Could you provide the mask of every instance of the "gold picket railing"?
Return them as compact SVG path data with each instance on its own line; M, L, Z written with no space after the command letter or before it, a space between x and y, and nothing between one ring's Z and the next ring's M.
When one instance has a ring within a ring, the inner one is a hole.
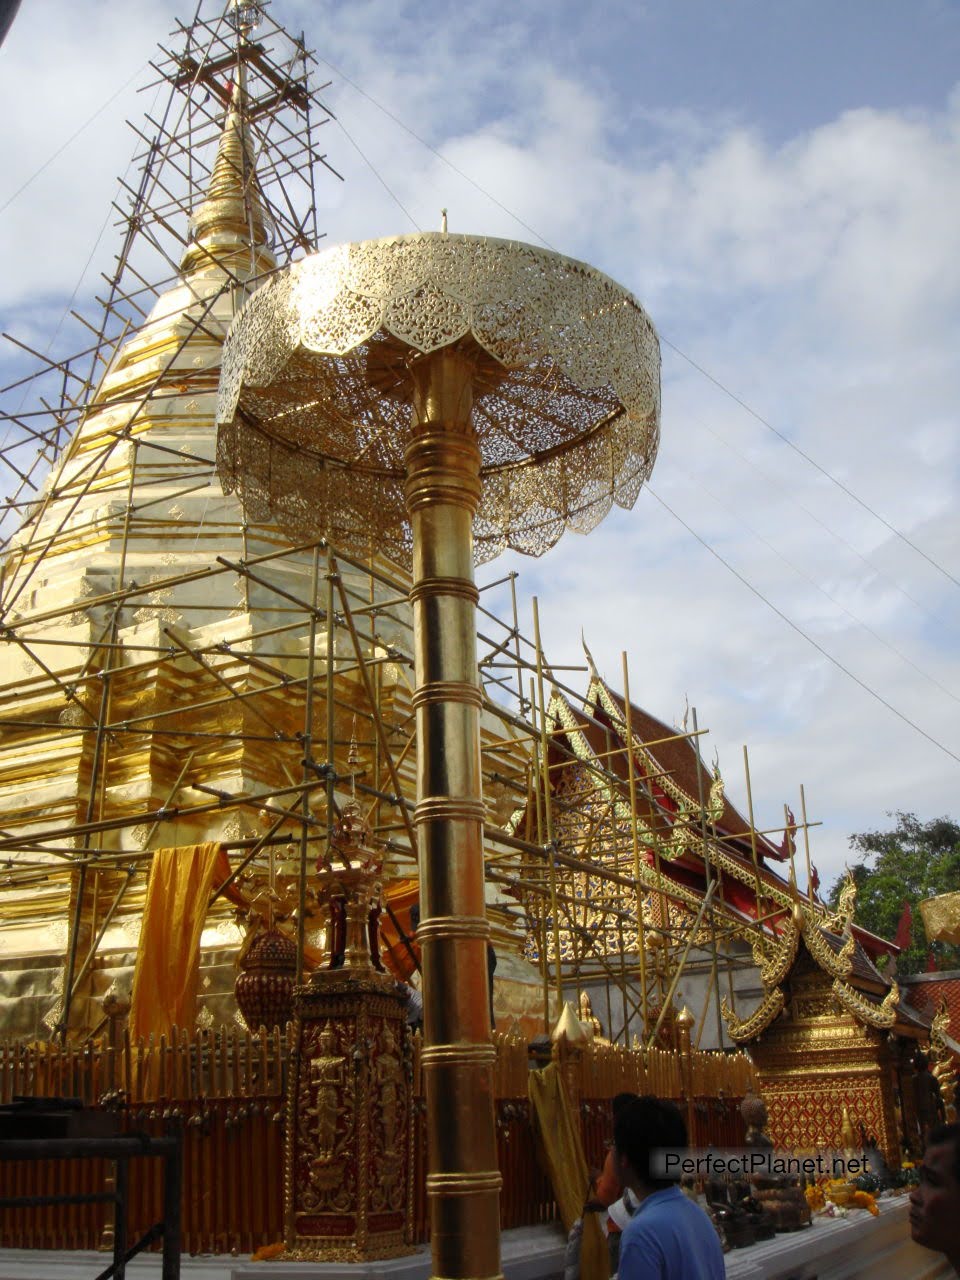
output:
M125 1031L116 1044L88 1042L77 1047L46 1043L0 1043L0 1104L17 1096L78 1098L88 1105L97 1105L116 1094L129 1103L199 1099L283 1096L289 1050L288 1031L252 1032L223 1027L218 1030L173 1030L172 1035L133 1043Z
M124 1130L161 1134L170 1122L181 1125L184 1139L183 1240L190 1253L246 1253L283 1239L283 1110L291 1043L287 1033L220 1028L216 1031L176 1031L168 1038L134 1044L119 1034L114 1045L0 1044L0 1104L19 1096L81 1098L87 1105L114 1107ZM744 1137L738 1102L754 1083L752 1064L744 1054L687 1053L654 1048L646 1054L596 1042L582 1051L565 1068L574 1071L588 1164L600 1167L611 1130L610 1099L620 1092L654 1093L684 1103L700 1144L738 1146ZM494 1033L498 1148L503 1182L501 1223L506 1228L551 1221L556 1213L551 1187L537 1160L527 1095L531 1050L518 1032ZM4 1210L0 1237L6 1247L49 1249L94 1249L101 1246L107 1221L102 1204ZM102 1190L110 1169L104 1161L0 1163L1 1196L60 1195ZM426 1146L419 1035L412 1039L415 1140L413 1239L424 1242L428 1234L424 1163ZM162 1192L158 1162L144 1161L131 1168L129 1235L140 1235L161 1216ZM693 1084L690 1096L684 1095L683 1080Z

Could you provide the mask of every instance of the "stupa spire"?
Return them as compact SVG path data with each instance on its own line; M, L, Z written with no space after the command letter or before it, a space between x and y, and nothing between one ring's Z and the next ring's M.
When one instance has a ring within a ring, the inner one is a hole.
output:
M192 214L190 222L190 241L181 259L181 273L188 275L221 265L246 276L259 274L276 267L276 260L269 247L273 227L263 203L256 175L254 152L247 123L248 109L244 67L241 61L233 84L228 108L205 198Z

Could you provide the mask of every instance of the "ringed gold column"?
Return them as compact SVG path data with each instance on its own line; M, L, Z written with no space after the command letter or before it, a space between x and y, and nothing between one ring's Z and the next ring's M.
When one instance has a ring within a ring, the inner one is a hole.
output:
M418 748L418 796L415 819L418 828L421 912L417 936L422 948L424 979L424 1070L428 1130L427 1193L429 1197L434 1276L491 1278L499 1274L499 1186L493 1094L494 1054L488 1016L486 947L489 931L485 913L479 723L481 700L476 661L476 589L473 570L473 521L480 495L480 451L471 425L472 361L460 351L448 348L413 362L413 431L406 452L405 494L413 533L413 606L416 688L414 695Z
M442 1280L488 1280L499 1273L499 1212L488 1005L482 837L480 717L473 566L508 548L536 555L550 548L568 526L587 533L615 504L629 509L653 465L659 437L659 343L641 305L619 285L581 262L517 242L442 232L335 246L278 272L251 297L236 318L224 346L218 406L217 468L226 491L238 490L251 520L276 523L296 543L323 536L345 551L389 558L411 573L414 626L418 786L416 820L421 886L420 939L424 954L425 1070L429 1142L428 1173L435 1275Z

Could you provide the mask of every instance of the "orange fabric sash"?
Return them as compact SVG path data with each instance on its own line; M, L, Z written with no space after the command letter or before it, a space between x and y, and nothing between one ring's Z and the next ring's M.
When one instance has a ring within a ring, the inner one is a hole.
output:
M218 842L157 849L153 855L132 988L129 1027L132 1040L171 1033L173 1026L193 1028L200 955L200 941L213 883L221 884L230 874L229 859Z

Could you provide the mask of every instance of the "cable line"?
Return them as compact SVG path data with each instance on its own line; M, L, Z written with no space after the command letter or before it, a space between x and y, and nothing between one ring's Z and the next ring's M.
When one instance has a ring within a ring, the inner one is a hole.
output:
M951 573L827 469L693 359L661 333L661 341L783 442L906 545L953 584L960 587L960 580ZM324 58L317 56L328 68L412 138L443 162L448 168L521 226L549 249L559 252L546 238L409 126L392 111L364 90L335 64Z
M667 338L660 332L661 341L742 408L815 469L855 502L953 584L960 587L960 581L846 485L764 417Z
M347 139L357 152L387 193L418 232L422 230L416 220L389 185L374 164L361 148L346 128L339 116L332 118L342 131Z
M889 651L936 687L940 691L955 702L960 703L960 697L917 663L907 654L888 641L866 622L853 612L802 568L785 555L766 537L740 516L700 480L688 471L684 473L691 482L697 484L722 510L735 519L739 519L746 530L792 571L802 578L848 618Z
M144 64L91 115L17 190L12 193L0 207L0 213L4 212L105 110L150 66L149 61Z
M698 533L652 489L648 482L644 487L661 506L718 561L750 591L834 666L899 719L960 765L960 757L907 716L843 664L771 601Z
M787 499L832 538L843 546L874 574L896 591L927 619L947 628L953 625L940 614L932 611L854 546L849 540L832 528L813 511L792 494L788 492ZM702 420L697 419L699 426L710 434L727 450L734 454L768 484L775 487L780 485L780 480L760 466L727 439Z

